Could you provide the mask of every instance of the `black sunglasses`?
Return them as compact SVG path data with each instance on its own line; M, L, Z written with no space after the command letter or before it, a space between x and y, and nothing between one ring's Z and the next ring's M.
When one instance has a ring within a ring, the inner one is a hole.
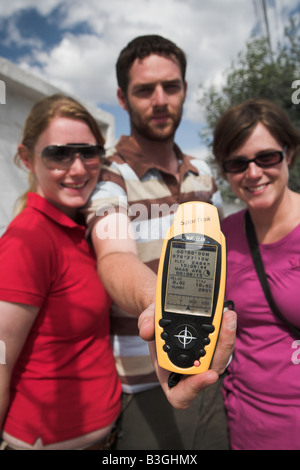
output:
M262 168L269 168L278 164L282 162L284 155L285 149L282 151L272 151L264 153L257 155L254 159L249 159L245 157L241 157L232 159L225 160L222 165L224 172L229 173L241 173L245 171L248 167L251 162L253 162L258 166Z
M66 170L71 166L77 156L80 158L84 165L91 169L96 168L100 165L101 158L105 155L105 150L103 146L99 145L93 145L82 143L70 143L65 145L51 145L44 148L41 153L41 157L44 164L48 169L53 169Z

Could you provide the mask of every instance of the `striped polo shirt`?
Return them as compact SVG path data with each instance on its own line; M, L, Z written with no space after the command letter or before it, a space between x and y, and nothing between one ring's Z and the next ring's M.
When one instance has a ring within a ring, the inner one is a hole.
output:
M122 136L119 142L113 150L108 152L107 161L102 169L99 182L92 196L89 204L85 209L89 232L98 220L112 211L126 211L131 221L138 247L139 258L156 273L157 271L164 237L172 222L179 204L195 200L213 203L222 213L222 200L215 181L207 164L202 160L188 156L182 153L178 146L174 145L174 150L179 161L180 181L160 167L143 157L137 144L129 137ZM136 393L157 386L158 382L149 355L148 344L139 337L136 318L126 313L114 304L111 313L111 336L117 369L121 380L124 393ZM115 233L113 227L107 227L107 233L103 233L103 237L108 236L123 236Z

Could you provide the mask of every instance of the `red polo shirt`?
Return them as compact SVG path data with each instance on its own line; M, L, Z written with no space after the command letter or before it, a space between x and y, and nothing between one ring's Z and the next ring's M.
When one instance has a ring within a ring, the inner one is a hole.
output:
M11 402L3 429L14 437L32 444L40 437L44 444L59 442L80 436L106 426L116 419L120 411L120 401L121 387L117 376L109 338L109 310L111 302L97 274L95 254L85 239L85 227L78 225L45 199L30 192L26 209L13 220L0 241L0 300L38 306L40 310L14 370L11 386Z

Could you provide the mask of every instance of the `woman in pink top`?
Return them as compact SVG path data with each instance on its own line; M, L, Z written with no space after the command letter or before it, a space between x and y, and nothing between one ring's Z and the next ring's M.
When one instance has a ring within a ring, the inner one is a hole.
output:
M236 346L224 385L224 393L232 449L300 449L300 340L289 327L272 312L265 297L256 273L245 232L245 209L226 218L221 225L227 241L228 259L227 298L233 300L238 317L238 325ZM300 135L282 110L269 101L253 99L231 108L222 115L215 129L213 152L233 191L246 205L253 223L270 288L277 306L289 322L300 330L300 195L290 190L288 186L289 169L293 164L300 146Z

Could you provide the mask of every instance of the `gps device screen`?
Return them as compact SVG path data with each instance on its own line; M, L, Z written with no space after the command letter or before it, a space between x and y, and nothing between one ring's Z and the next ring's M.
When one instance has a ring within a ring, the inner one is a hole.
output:
M220 330L224 304L226 276L226 243L225 238L221 231L218 211L216 207L210 204L196 201L181 204L178 208L172 225L166 234L162 249L157 276L157 283L155 309L155 336L157 355L159 365L167 370L181 374L199 374L209 369L213 358Z
M168 278L165 305L165 311L186 314L192 314L210 317L212 313L213 300L215 280L217 252L217 246L212 246L194 243L173 241L171 244L168 273L167 278Z

